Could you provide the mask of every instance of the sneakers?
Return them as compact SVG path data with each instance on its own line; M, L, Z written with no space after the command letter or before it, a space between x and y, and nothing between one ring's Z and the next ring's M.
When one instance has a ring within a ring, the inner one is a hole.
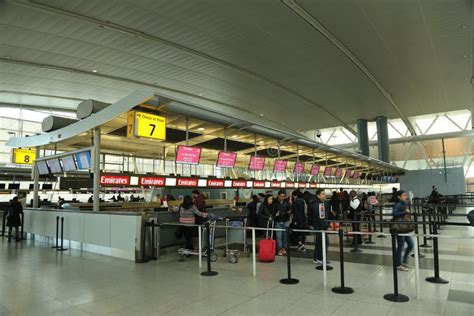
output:
M280 249L278 252L278 256L284 256L283 249Z
M412 267L410 266L406 263L402 263L401 265L406 268L409 269Z
M398 271L407 272L409 271L409 269L402 265L398 266L397 269Z
M297 251L304 252L306 252L306 249L304 244L300 244L297 248Z
M323 265L323 262L320 260L313 260L313 262L314 264Z

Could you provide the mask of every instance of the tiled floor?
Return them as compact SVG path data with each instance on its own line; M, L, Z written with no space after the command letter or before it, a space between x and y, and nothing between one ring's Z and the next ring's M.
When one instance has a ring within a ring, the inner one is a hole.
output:
M441 276L451 282L445 285L432 284L424 281L425 277L433 275L431 250L427 251L427 257L420 260L421 269L420 299L416 299L415 272L399 273L399 284L400 292L411 297L408 303L392 303L383 299L383 295L393 291L389 240L376 238L377 245L365 245L362 254L350 254L346 248L348 261L345 266L347 286L353 287L354 293L350 295L339 295L331 292L331 288L339 284L339 262L333 260L334 270L328 272L328 286L324 289L322 272L317 270L308 258L293 258L292 263L292 275L301 281L296 285L282 285L278 281L286 276L286 258L278 258L274 264L257 263L257 277L251 275L252 267L250 258L241 257L239 263L234 265L220 259L212 268L220 273L214 277L204 277L200 275L196 257L180 263L177 256L169 254L157 261L141 264L78 251L56 252L44 244L28 242L7 244L6 240L0 240L0 315L209 315L382 315L474 315L474 239L440 239ZM474 227L454 227L443 230L442 235L474 236ZM336 247L330 247L330 257L337 260Z

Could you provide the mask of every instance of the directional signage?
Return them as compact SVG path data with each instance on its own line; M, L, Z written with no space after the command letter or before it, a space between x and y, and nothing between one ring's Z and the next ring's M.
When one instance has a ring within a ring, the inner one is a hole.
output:
M166 118L157 115L144 112L136 111L129 111L127 117L127 137L140 137L156 139L161 140L166 140Z
M35 154L35 150L27 148L24 149L20 148L14 148L13 151L12 158L12 162L18 164L32 164L36 157Z

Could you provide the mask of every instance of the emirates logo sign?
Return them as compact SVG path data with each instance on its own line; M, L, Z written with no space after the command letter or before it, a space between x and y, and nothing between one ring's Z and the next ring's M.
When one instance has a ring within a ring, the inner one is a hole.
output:
M253 184L254 188L265 188L265 182L263 181L254 181Z
M198 179L194 178L180 178L178 179L177 180L177 186L182 186L182 187L186 186L190 187L197 186L198 184Z
M103 185L108 185L115 186L113 185L125 186L130 184L130 178L129 176L121 175L101 175L100 180L100 184Z
M270 185L271 188L279 188L281 187L281 183L279 182L271 182Z
M140 186L165 186L165 178L163 177L140 177L140 182L139 180Z
M224 180L220 179L210 179L209 181L208 179L207 186L210 187L223 187L225 182Z
M247 182L244 180L235 180L232 182L232 186L238 188L246 187Z

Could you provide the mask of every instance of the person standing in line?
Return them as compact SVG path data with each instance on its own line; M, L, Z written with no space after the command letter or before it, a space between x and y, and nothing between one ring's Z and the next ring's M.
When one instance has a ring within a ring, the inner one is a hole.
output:
M199 191L195 189L195 190L192 191L193 199L194 204L199 211L201 212L205 212L206 204L205 199L206 199L204 195L199 192ZM196 216L196 224L198 224L200 225L204 223L203 218L199 216Z
M20 202L19 201L17 196L15 196L10 202L7 212L6 221L7 227L9 227L8 236L8 242L11 242L12 229L14 228L15 230L15 239L16 241L20 241L19 230L20 225L21 227L21 215L23 212L23 208Z
M308 209L307 205L303 197L303 193L299 190L295 190L292 194L293 201L292 202L292 208L294 219L294 224L297 229L307 229L308 225L307 217ZM306 252L305 244L306 238L306 233L302 232L298 232L296 235L298 242L298 246L297 251Z
M275 223L275 228L282 229L288 229L290 222L291 209L284 190L280 190L278 193L277 199L274 205L273 216ZM283 231L276 231L276 238L278 254L280 256L286 255L286 250L288 246L287 234Z
M341 202L342 212L345 220L348 216L348 214L350 206L350 197L349 193L345 190L344 189L342 196Z
M266 228L269 220L272 220L273 208L273 196L271 195L266 195L263 200L258 209L257 217L258 219L258 226L262 228ZM260 231L260 236L264 236L265 232L264 231Z
M398 270L403 272L409 271L408 261L408 257L412 251L414 246L412 240L410 236L401 236L397 235L396 239L397 241L397 245L395 262ZM397 197L398 201L396 202L393 208L393 218L405 218L405 216L410 214L409 203L408 204L409 199L407 193L401 190L397 192ZM404 248L405 243L408 245L403 256L403 262L402 259L402 255Z
M247 218L247 226L252 227L256 227L257 225L257 206L259 202L259 199L257 195L252 195L252 199L247 205L247 211L248 209Z
M333 191L331 197L330 201L331 205L332 219L339 219L340 211L340 201L339 196L336 191Z
M360 221L361 217L360 212L361 214L362 208L362 203L360 199L358 197L356 191L352 190L350 193L350 217L352 221ZM351 245L354 246L357 241L357 244L362 244L362 239L360 234L354 234L353 237L354 235L353 241ZM355 232L360 232L360 223L352 223L352 231Z
M193 200L191 196L186 195L180 205L176 207L170 207L170 211L177 213L179 213L179 222L182 224L193 225L196 223L195 216L198 216L203 218L207 217L207 213L199 211L197 207L193 204ZM192 226L179 226L180 230L185 239L185 249L192 250L194 249L193 242L193 237L196 227Z
M314 230L326 230L329 226L326 220L327 219L326 206L325 207L326 194L323 189L316 189L316 199L312 201L309 207L309 213L311 213L311 217L312 221L310 224ZM315 247L313 259L313 263L323 265L323 256L322 233L318 232L315 235ZM329 240L326 235L326 251L329 244ZM329 261L326 262L329 263Z
M389 201L389 202L394 203L396 203L398 200L397 193L398 189L394 187L392 189L392 195Z

